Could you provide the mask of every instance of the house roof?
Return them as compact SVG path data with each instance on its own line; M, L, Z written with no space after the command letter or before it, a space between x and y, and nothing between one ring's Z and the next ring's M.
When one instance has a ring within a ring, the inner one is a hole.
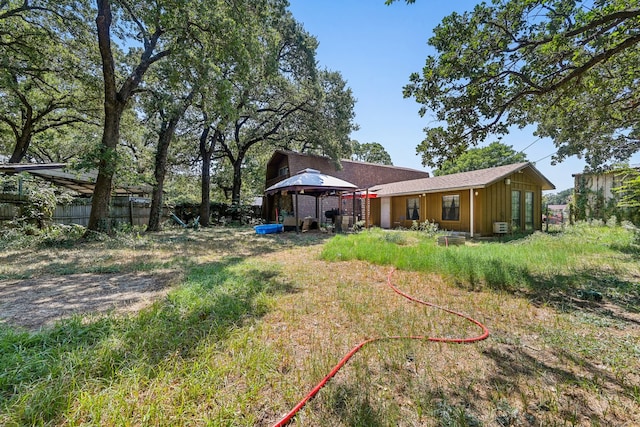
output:
M620 169L614 168L615 169L611 169L602 171L597 171L583 172L572 174L572 177L577 178L581 177L582 176L595 176L600 175L615 174L619 173L625 169L621 170ZM631 164L627 167L630 169L634 169L638 171L640 171L640 164Z
M429 175L428 172L412 168L393 165L388 165L377 163L366 162L347 159L340 159L340 164L349 163L347 164L364 165L379 168L401 171L406 171L413 172L424 175ZM293 156L305 158L318 159L327 162L333 162L330 157L308 153L300 153L295 151L283 149L276 149L272 155L272 159L277 156Z
M379 197L423 193L429 193L460 190L474 188L485 188L513 174L529 169L539 181L543 190L552 190L556 187L546 178L530 163L525 162L485 169L434 177L403 181L380 185L369 188L371 192L376 192Z
M328 157L285 150L276 150L267 164L267 170L266 179L268 187L274 184L278 181L286 178L289 174L281 175L279 169L284 166L289 166L289 173L293 174L305 168L312 168L354 184L359 188L369 188L375 185L392 182L414 179L425 178L429 176L428 172L409 168L348 160L344 159L340 160L340 165Z

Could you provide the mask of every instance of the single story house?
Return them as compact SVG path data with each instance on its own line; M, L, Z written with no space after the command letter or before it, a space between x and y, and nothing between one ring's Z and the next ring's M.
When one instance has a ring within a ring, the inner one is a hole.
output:
M531 163L525 162L485 169L442 176L409 180L400 180L370 187L368 193L375 194L375 198L370 199L371 207L370 223L383 228L410 227L413 221L423 222L428 221L438 223L440 228L465 233L471 237L490 235L522 230L527 231L540 230L542 225L542 191L555 189L554 185L537 170Z
M375 185L429 177L429 172L401 167L369 163L343 159L338 165L328 157L316 155L299 153L287 150L276 150L267 164L265 188L268 188L306 169L312 169L348 182L363 190ZM298 202L299 218L312 217L322 222L326 221L325 212L336 209L342 214L350 216L354 214L361 217L363 213L361 204L344 199L339 207L340 197L323 197L320 201L314 196L300 194ZM265 196L263 204L263 217L270 222L277 220L282 222L285 216L294 216L295 202L294 195L290 193L277 193Z

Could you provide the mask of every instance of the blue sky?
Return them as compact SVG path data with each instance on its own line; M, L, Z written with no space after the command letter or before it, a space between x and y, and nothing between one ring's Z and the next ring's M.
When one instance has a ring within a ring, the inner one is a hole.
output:
M378 142L385 147L395 165L431 171L421 165L421 157L416 154L416 147L424 138L423 128L430 125L428 114L422 119L418 114L419 104L412 99L403 99L402 88L407 82L410 74L421 70L428 55L436 52L426 43L442 19L450 13L471 10L479 1L457 0L442 1L420 0L409 6L402 0L388 6L381 0L289 0L291 12L307 31L316 37L320 44L316 55L320 67L340 72L356 98L355 121L361 128L350 136L362 143ZM574 157L556 165L551 165L551 155L557 150L550 139L538 139L533 134L533 127L522 131L517 130L502 138L502 142L513 147L516 151L525 150L527 157L560 191L573 186L572 174L582 172L585 162ZM636 155L630 162L639 164L640 156ZM495 141L489 138L485 144Z

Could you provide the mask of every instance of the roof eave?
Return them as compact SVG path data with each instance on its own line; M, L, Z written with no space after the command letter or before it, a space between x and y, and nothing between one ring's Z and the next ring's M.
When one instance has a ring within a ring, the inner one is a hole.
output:
M466 186L450 187L434 189L399 192L390 193L382 194L377 193L375 189L371 189L370 192L378 194L378 197L387 197L402 196L411 195L428 194L437 193L452 192L456 191L477 189L486 188L487 185L482 184L480 185Z

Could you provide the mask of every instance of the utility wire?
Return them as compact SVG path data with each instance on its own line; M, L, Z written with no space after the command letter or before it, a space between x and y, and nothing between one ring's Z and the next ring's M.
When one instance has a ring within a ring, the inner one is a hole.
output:
M519 151L521 152L518 153L522 153L533 145L540 140L541 140L541 137L538 137L537 139L533 141L533 142L523 149Z
M557 153L557 151L554 152L537 160L532 163L536 163L547 158L552 156L553 155Z

